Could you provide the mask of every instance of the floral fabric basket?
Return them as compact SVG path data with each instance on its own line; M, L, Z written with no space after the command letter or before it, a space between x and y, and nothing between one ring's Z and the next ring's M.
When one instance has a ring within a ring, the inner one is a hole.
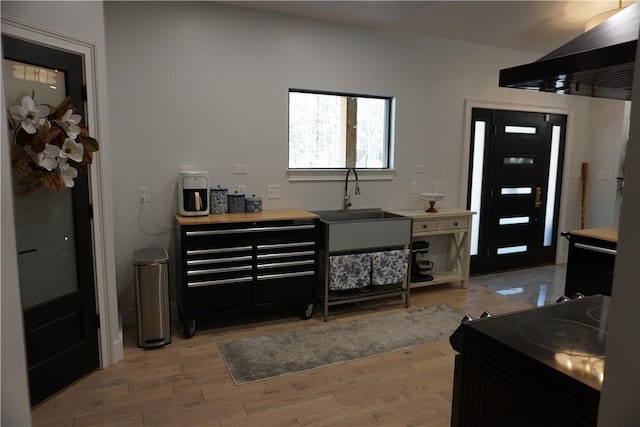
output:
M409 251L407 248L402 250L398 250L378 252L372 253L372 274L371 283L374 285L386 285L399 283L403 280L407 272L408 267Z
M370 253L354 254L329 256L329 286L330 290L343 290L363 288L370 285L371 281L371 274L372 258Z

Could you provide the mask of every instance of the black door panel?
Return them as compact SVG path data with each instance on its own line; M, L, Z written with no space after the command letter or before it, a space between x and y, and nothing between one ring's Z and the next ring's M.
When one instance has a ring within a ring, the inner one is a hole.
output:
M75 266L68 277L73 277L76 281L68 286L72 289L33 305L25 304L24 315L25 336L31 405L35 405L93 370L99 367L99 354L93 261L93 250L88 170L78 174L73 189L62 190L70 193L68 209L61 216L67 218L73 216L68 225L73 231L73 238L67 239L74 244L74 255L69 256L58 251L57 255L73 259ZM81 56L2 35L4 59L17 62L23 66L32 66L55 70L61 73L60 89L63 83L67 93L59 93L59 97L70 96L76 113L85 118L83 90L83 60ZM41 275L37 277L36 289L41 290L49 286L50 272L42 267ZM23 93L23 87L36 85L25 77L16 92ZM45 248L53 247L51 242L42 236L36 243ZM17 213L17 223L20 218L18 204L14 203ZM24 302L24 278L20 278ZM44 188L37 191L52 191ZM37 103L38 91L35 95Z
M554 230L556 229L560 184L562 172L562 153L564 149L564 129L567 117L542 113L514 111L474 109L472 121L479 120L486 121L484 160L478 253L472 257L472 272L485 272L532 266L554 261L556 238L549 242L544 239L545 227L546 203L548 191L553 125L561 123L562 133L553 206ZM470 169L472 174L473 164Z

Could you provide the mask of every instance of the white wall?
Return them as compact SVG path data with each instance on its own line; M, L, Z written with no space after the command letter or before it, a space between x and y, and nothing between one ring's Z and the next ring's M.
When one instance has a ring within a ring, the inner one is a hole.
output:
M634 87L632 102L630 131L625 178L625 188L620 217L618 249L616 260L606 353L605 377L600 402L598 426L602 427L617 426L637 426L640 419L640 350L640 312L637 305L640 300L640 264L637 257L640 252L640 218L638 204L640 197L640 89L640 55L636 55Z
M21 306L13 210L12 204L5 201L12 199L10 147L7 143L9 136L8 125L2 114L1 130L2 142L0 149L0 174L2 207L1 218L0 240L2 244L1 257L1 335L2 342L0 376L2 382L0 396L1 394L0 425L27 426L31 424L31 420L28 389L28 382L24 340L22 311ZM4 88L3 82L0 86L0 107L2 111L6 111Z
M566 150L583 153L589 98L561 96L498 88L498 69L537 59L538 55L459 42L331 24L226 6L210 2L188 3L154 2L105 2L105 19L112 129L117 266L120 307L125 310L134 308L132 254L137 248L157 246L171 249L171 235L145 235L138 223L137 187L149 187L151 197L150 210L159 222L169 225L176 210L176 178L179 166L186 163L208 171L211 184L234 188L239 184L247 185L249 192L264 197L264 208L332 209L341 207L341 182L300 183L287 181L287 89L301 88L396 96L396 180L361 183L362 196L352 197L355 207L410 208L422 206L418 196L409 194L409 181L418 181L418 192L431 190L432 181L447 181L447 195L441 206L457 206L461 187L460 174L463 141L464 103L466 98L569 108L574 111L572 138ZM282 185L282 199L270 200L265 197L267 183ZM236 163L248 165L248 175L232 175L231 166ZM415 175L416 164L425 164L425 175ZM561 221L575 224L574 211Z
M618 202L617 197L618 187L616 179L619 170L620 158L628 137L629 127L628 119L630 102L598 98L591 101L588 123L588 138L586 158L588 165L588 175L586 189L586 213L585 228L618 226Z

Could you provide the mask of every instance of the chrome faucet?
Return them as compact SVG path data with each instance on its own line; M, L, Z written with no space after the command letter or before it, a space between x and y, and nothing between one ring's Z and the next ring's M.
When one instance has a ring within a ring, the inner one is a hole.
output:
M352 205L348 191L348 183L350 172L353 171L355 176L355 194L358 195L360 194L358 174L355 168L348 168L345 179L344 196L343 208L343 212L346 212Z

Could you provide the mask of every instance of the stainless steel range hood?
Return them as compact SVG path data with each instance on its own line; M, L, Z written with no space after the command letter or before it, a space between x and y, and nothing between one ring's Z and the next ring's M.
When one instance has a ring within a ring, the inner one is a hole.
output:
M634 65L640 25L640 2L628 6L604 22L536 61L532 63L500 70L499 86L555 93L630 100L633 83Z

